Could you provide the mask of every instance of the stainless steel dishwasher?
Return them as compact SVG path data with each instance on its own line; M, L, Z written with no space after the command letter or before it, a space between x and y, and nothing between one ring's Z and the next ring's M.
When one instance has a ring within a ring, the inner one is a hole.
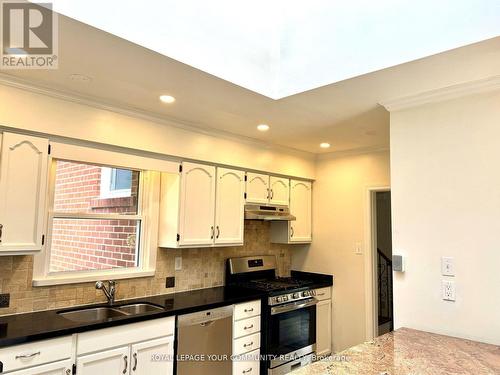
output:
M179 316L177 326L177 375L231 375L232 371L232 363L230 357L232 353L232 324L233 306L223 307Z

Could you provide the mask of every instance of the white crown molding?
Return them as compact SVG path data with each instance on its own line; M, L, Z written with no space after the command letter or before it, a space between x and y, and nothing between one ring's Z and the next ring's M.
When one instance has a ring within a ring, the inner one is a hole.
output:
M0 73L0 84L30 92L43 95L62 100L103 110L114 112L123 115L157 123L204 135L238 142L281 152L296 156L310 159L314 159L315 154L310 152L258 140L248 137L216 129L208 126L202 127L202 124L197 124L152 112L142 110L120 103L108 101L93 97L79 94L71 91L51 88L26 80L15 77L4 73Z
M379 104L386 108L390 112L398 111L426 104L439 102L458 98L469 95L489 92L500 89L500 75L489 77L484 79L466 82L433 90L431 90L411 95L393 99L380 102Z
M339 158L369 154L384 152L389 152L390 148L387 144L382 146L373 146L356 149L352 149L321 153L316 155L316 161L319 161Z

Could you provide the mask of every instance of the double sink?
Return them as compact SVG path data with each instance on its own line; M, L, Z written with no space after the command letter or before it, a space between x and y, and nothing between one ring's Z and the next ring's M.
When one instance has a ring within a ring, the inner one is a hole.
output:
M69 320L76 322L87 323L100 321L104 321L115 318L125 316L130 316L163 311L163 308L149 303L136 303L132 304L129 304L118 306L88 308L84 308L76 310L66 311L59 311L58 314Z

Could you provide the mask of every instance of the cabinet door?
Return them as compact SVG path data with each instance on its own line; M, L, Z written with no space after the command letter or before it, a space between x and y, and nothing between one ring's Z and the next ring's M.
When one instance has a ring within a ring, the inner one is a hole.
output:
M41 365L18 371L10 372L9 375L72 375L72 367L73 363L71 359L67 359L67 360Z
M152 374L159 375L173 375L173 361L174 357L173 336L167 337L148 341L132 345L131 374L142 375L148 375Z
M244 210L245 177L244 172L240 171L222 168L217 168L216 206L216 216L215 223L216 227L215 244L243 244Z
M98 374L113 375L121 375L129 373L130 365L130 349L128 345L120 348L104 351L100 351L96 353L77 357L77 375L94 375Z
M247 174L246 191L247 195L246 202L248 203L267 204L269 201L269 196L270 192L269 187L269 177L268 175L252 173L248 172Z
M290 183L289 179L270 176L270 203L278 205L284 205L288 206L289 204Z
M48 140L41 138L3 132L0 157L0 252L31 252L41 250L45 210L45 202L47 182L48 150Z
M311 182L303 181L291 181L290 195L290 213L295 216L296 220L290 222L290 242L310 242L312 239L312 186Z
M326 355L331 353L332 329L332 311L331 300L329 299L318 302L316 306L316 351L317 355Z
M215 200L215 167L211 166L191 163L182 163L180 215L179 222L180 239L179 245L208 245L213 244L214 240Z

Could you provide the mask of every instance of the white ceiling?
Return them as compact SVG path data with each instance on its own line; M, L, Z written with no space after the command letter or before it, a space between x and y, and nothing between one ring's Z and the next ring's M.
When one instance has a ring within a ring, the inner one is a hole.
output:
M133 108L170 120L196 127L214 134L228 134L313 153L370 150L389 146L389 113L378 104L382 101L455 84L500 75L500 37L495 38L418 60L359 76L298 94L275 100L212 75L116 36L64 16L59 16L59 70L35 70L3 71L2 77L19 79L40 86L92 98L106 103ZM174 104L166 105L157 100L160 94L171 94L177 99ZM70 74L83 74L93 78L89 83L70 80ZM267 123L272 127L267 133L261 133L256 130L256 124ZM333 146L327 150L319 149L319 142L329 142ZM228 60L233 57L228 52L225 56ZM309 69L309 74L315 74L314 69Z
M169 57L271 98L277 99L406 62L500 35L500 2L496 0L355 0L345 1L317 0L310 2L291 0L255 0L248 2L229 0L200 1L196 0L171 0L138 2L134 0L55 0L54 7L59 12Z

